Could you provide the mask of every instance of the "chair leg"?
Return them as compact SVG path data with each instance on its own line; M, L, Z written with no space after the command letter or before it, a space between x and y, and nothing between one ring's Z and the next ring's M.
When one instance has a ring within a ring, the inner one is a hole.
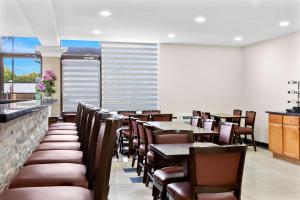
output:
M242 141L241 136L242 135L238 134L238 139L240 144L242 144Z
M132 158L132 165L130 166L134 167L136 159L137 159L136 156L137 158L137 154L138 150L137 149L133 149L135 153L134 154Z
M152 192L153 200L158 200L159 198L159 191L153 184Z
M254 132L252 132L251 135L252 139L252 143L254 147L255 153L256 151L256 145L254 136Z
M143 183L146 183L147 176L148 170L147 172L148 169L147 158L145 158L144 172L143 177Z
M128 158L130 158L130 154L132 150L132 139L130 138L127 140L129 141L128 144L128 150L127 154Z
M142 168L144 157L145 156L139 155L138 154L137 165L137 173L139 177L141 173L142 172Z

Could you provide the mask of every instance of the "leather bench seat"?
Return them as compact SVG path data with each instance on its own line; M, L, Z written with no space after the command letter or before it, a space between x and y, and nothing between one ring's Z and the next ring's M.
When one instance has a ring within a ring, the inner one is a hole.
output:
M162 185L166 185L170 183L177 182L185 181L187 179L184 175L184 170L183 166L172 166L170 167L161 168L161 169L155 171L153 175L153 178Z
M42 139L41 143L48 142L78 142L79 137L75 135L47 135Z
M51 126L51 128L50 126L48 130L77 130L77 127L75 126Z
M66 163L58 163L54 164L47 164L29 165L22 168L16 176L11 183L9 187L11 188L28 187L33 187L54 186L77 186L87 188L88 186L88 182L85 176L86 174L86 167L80 164Z
M77 135L78 133L78 131L76 130L50 130L48 131L47 131L45 135Z
M81 144L78 142L44 142L46 143L41 143L35 151L40 151L57 150L74 150L79 151L80 149Z
M74 199L81 200L93 200L93 191L84 188L78 187L59 186L55 187L39 187L21 188L11 189L6 191L1 194L1 200L76 200Z
M176 200L191 200L191 186L189 182L176 182L178 183L174 183L168 184L167 189L168 193ZM197 199L200 200L237 200L233 193L234 192L227 192L223 193L201 193L197 194Z
M25 164L26 167L26 165L41 164L62 163L70 163L83 164L82 160L83 158L83 152L79 151L71 150L51 150L47 151L38 151L33 153L29 158Z

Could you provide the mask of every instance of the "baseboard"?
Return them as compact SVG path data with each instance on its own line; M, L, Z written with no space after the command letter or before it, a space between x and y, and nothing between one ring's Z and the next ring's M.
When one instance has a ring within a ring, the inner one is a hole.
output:
M270 146L268 144L263 142L255 141L257 147L258 147L268 150L268 146ZM247 139L247 143L251 143L251 140Z

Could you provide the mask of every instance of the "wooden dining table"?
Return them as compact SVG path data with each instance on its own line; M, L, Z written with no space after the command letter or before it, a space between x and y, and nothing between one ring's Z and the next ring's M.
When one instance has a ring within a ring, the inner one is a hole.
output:
M147 124L155 127L156 129L161 130L188 130L193 131L193 132L195 136L212 134L213 135L218 135L219 133L219 132L202 128L194 126L177 121L159 121L161 122L155 121L150 121L148 122L144 122Z
M215 113L210 115L215 119L216 123L216 125L218 125L222 118L223 119L226 121L230 120L232 121L234 119L243 119L247 118L247 116L243 116L231 114L221 113Z

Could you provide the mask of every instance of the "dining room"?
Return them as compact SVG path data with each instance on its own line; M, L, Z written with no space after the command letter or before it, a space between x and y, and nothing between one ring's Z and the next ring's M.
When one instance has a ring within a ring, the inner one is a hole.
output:
M130 200L135 199L160 200L300 200L300 58L300 2L296 0L201 0L145 1L129 0L85 0L1 0L0 8L0 152L0 200Z

